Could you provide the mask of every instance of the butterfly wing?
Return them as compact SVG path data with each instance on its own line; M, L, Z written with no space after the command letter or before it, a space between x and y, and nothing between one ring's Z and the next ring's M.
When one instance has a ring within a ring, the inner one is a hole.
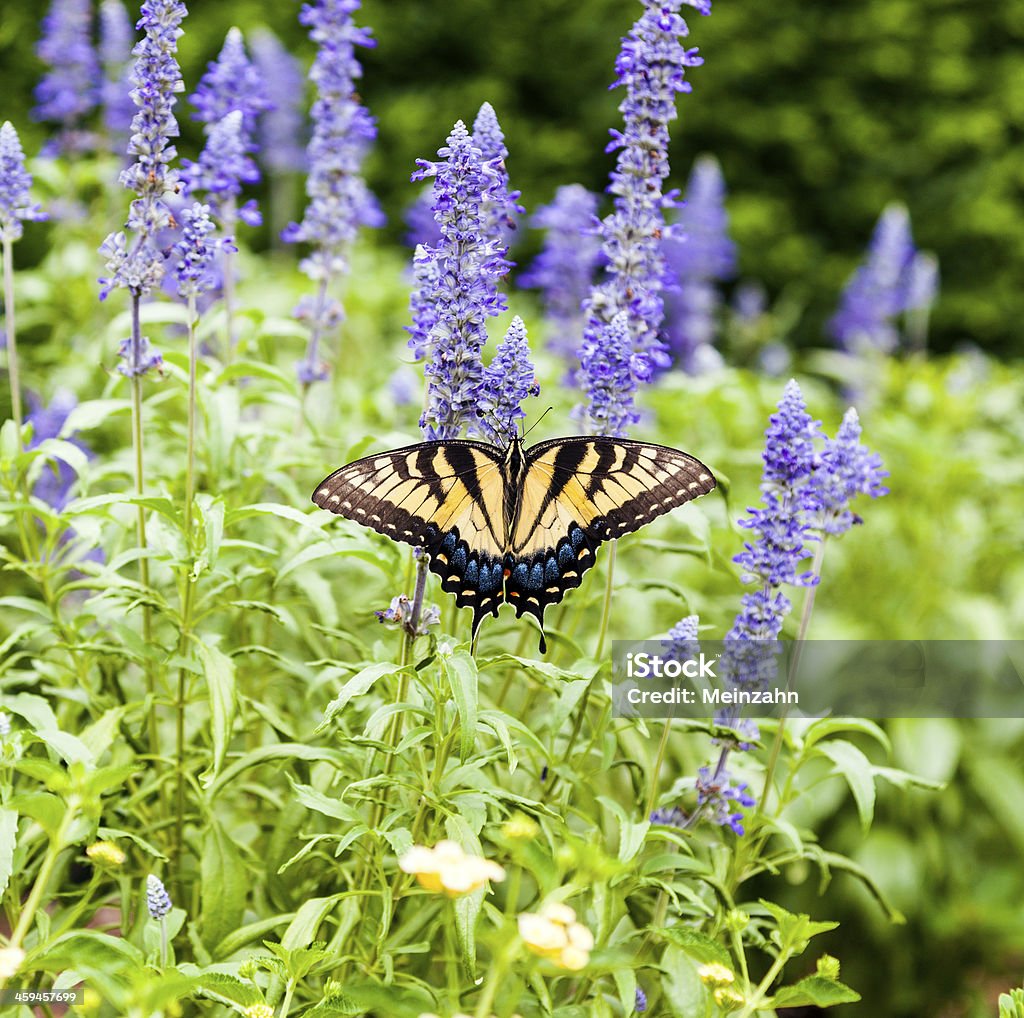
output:
M519 616L529 611L543 627L543 612L548 605L559 602L567 590L580 586L584 572L593 565L598 544L634 531L659 516L714 489L716 482L709 469L693 457L679 450L640 442L599 437L555 439L529 449L520 508L506 556L506 597Z
M430 555L429 569L441 577L442 589L454 594L458 607L471 607L474 612L473 632L487 614L496 615L503 600L503 516L504 484L500 450L480 442L456 440L422 443L360 459L337 470L318 485L312 497L313 503L399 541L424 548Z

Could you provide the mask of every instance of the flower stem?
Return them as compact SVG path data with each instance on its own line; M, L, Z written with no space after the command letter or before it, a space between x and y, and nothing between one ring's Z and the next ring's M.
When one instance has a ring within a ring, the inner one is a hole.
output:
M604 650L610 617L611 601L613 586L613 578L616 556L617 542L613 539L609 545L609 553L605 592L599 631L599 635L595 657L599 660L602 656Z
M20 947L31 926L59 857L66 846L67 837L78 814L78 801L75 796L68 800L67 807L58 830L49 844L47 852L28 897L19 915L19 920L6 947ZM0 980L0 988L4 982Z
M13 242L8 238L4 238L3 245L4 302L5 315L4 320L6 334L9 378L11 393L12 415L16 429L16 438L18 451L22 450L22 434L23 412L21 397L19 366L16 338L14 292L13 283Z
M222 249L222 270L223 276L222 289L225 317L225 366L231 361L236 339L234 321L235 296L234 257L235 251L232 245L225 245ZM237 224L234 199L224 205L223 216L223 231L225 236L234 236Z
M818 584L816 582L809 587L802 610L800 623L793 654L790 663L787 685L791 685L798 672L803 643L808 629ZM787 715L784 708L776 730L764 778L764 783L758 809L762 815L765 811L774 773L779 757L784 736ZM820 579L827 537L823 534L816 547L811 571L816 580Z
M196 402L197 376L197 359L198 355L196 331L197 323L196 298L194 294L189 296L188 309L189 361L187 436L186 486L184 514L186 546L191 549L193 537L192 532L194 489Z

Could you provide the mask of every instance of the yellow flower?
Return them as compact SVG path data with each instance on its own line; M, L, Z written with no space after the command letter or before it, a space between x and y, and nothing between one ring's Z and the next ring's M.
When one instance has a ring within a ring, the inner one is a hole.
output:
M742 995L732 988L728 986L720 986L714 990L713 996L716 1004L719 1008L725 1011L729 1011L736 1010L744 1004L744 999Z
M699 965L697 971L699 977L705 985L718 986L727 986L735 981L735 974L725 966L716 962Z
M431 891L438 891L454 897L470 893L482 887L489 881L502 881L505 877L505 870L496 863L478 856L469 855L456 843L445 840L430 848L423 846L415 846L399 859L400 870L414 875L421 886Z
M0 979L7 979L13 976L18 970L25 957L25 952L19 947L10 947L0 949Z
M242 1012L243 1018L274 1018L274 1009L266 1004L256 1004L246 1007Z
M86 854L90 860L99 865L114 867L122 865L125 861L126 855L116 844L110 841L99 841L86 848Z
M90 987L85 987L82 992L82 998L80 1003L73 1006L75 1013L82 1015L93 1015L98 1014L103 1003L101 996L96 990Z
M501 829L503 835L510 840L531 840L537 836L540 830L539 826L533 819L522 813L517 813L506 821Z
M519 933L527 947L534 953L553 962L556 966L577 972L587 965L595 941L591 932L576 920L576 913L572 908L562 903L551 903L542 907L538 913L521 913L518 918Z

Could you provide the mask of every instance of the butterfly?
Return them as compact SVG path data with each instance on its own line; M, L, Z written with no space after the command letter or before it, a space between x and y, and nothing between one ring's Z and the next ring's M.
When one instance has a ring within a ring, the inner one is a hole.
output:
M581 583L601 543L631 533L657 517L714 489L716 481L709 469L689 454L667 447L629 440L585 436L547 440L524 450L522 439L513 436L505 448L470 440L429 441L362 458L336 470L318 485L311 498L316 505L401 542L426 549L430 570L441 577L442 589L455 595L456 605L473 609L473 640L485 616L497 614L502 603L511 604L519 618L528 613L536 617L541 629L540 651L545 651L543 611Z

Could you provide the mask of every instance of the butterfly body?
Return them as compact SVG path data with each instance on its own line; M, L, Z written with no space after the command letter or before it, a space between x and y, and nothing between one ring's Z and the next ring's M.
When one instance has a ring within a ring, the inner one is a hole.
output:
M572 437L543 442L526 450L517 436L504 449L481 442L462 440L425 442L358 460L335 471L316 487L313 503L404 543L425 548L430 557L429 568L441 578L442 589L455 595L457 606L473 608L473 634L487 615L497 615L502 602L512 604L519 618L526 612L536 617L543 633L543 611L581 583L584 574L594 563L599 543L630 533L656 517L712 490L716 483L709 469L688 454L664 446L602 437Z

